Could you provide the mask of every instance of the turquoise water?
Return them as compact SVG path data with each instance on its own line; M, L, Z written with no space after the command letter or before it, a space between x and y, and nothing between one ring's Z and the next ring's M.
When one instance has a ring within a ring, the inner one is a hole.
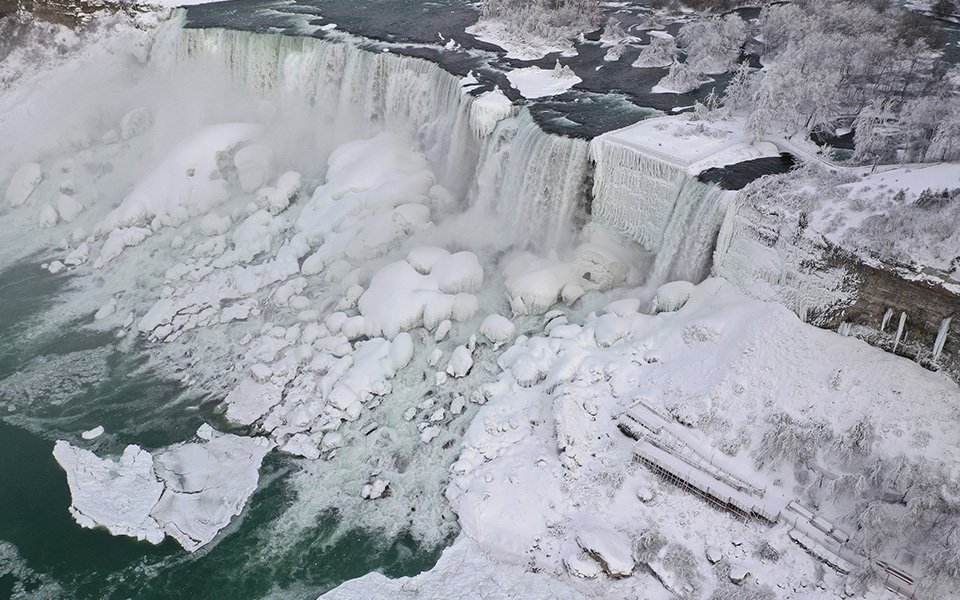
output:
M71 296L70 276L49 274L32 261L0 272L0 421L0 597L101 599L227 598L234 600L269 598L313 598L341 582L377 570L394 577L418 573L434 565L442 548L422 548L406 533L391 539L343 523L335 511L324 512L313 525L280 545L268 543L283 520L296 510L297 498L289 479L299 469L297 460L276 454L268 456L261 470L261 485L244 511L210 546L190 555L171 540L157 546L78 526L67 511L71 498L64 473L51 455L55 439L67 439L101 455L119 453L127 443L138 443L149 449L188 439L203 421L219 424L214 409L219 399L207 397L159 377L147 367L145 348L138 342L119 342L110 334L90 332L80 320L63 327L49 327ZM103 424L108 433L92 442L79 442L79 432Z

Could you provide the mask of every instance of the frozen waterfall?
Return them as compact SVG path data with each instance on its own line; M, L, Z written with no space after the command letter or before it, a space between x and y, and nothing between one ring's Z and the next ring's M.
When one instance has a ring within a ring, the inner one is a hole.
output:
M350 43L305 37L222 29L182 29L175 64L212 60L227 70L233 82L274 101L292 98L315 107L323 122L303 125L369 136L383 130L401 130L412 134L422 147L444 185L470 205L496 213L515 236L543 250L567 242L575 209L586 204L586 181L588 174L587 141L545 133L526 111L502 111L491 118L502 117L495 127L478 127L473 109L476 99L464 91L462 80L426 60L363 49Z
M654 267L647 281L657 284L679 279L699 282L709 275L713 251L731 193L726 192L717 186L700 182L682 166L668 159L650 155L640 150L601 137L591 142L590 155L595 164L592 213L594 221L633 240L655 255Z

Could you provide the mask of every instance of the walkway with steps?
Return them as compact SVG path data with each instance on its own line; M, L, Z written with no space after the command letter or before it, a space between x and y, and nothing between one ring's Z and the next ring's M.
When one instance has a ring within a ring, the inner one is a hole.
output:
M783 523L791 527L788 534L790 539L805 549L808 553L842 574L848 574L868 559L852 550L848 545L850 535L825 518L778 491L759 486L737 471L729 458L717 452L706 442L697 438L696 433L641 400L619 415L618 426L625 435L634 439L634 456L654 472L686 491L701 497L717 507L745 519L757 518L770 524ZM905 598L915 598L916 586L911 574L879 559L876 564L887 574L884 584L887 589Z

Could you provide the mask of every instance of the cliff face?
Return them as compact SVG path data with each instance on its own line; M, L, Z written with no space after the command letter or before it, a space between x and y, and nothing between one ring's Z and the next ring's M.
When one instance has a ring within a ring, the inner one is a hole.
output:
M809 323L858 337L876 346L916 361L927 368L944 371L960 383L960 300L959 286L948 281L945 276L919 278L906 269L880 263L870 264L853 253L837 247L809 229L801 212L795 212L775 204L759 204L740 196L729 211L719 237L712 273L727 279L755 298L782 303ZM938 336L942 341L939 357L936 352Z
M857 281L852 305L837 311L824 322L825 327L838 328L844 322L863 327L855 334L878 346L915 360L928 368L947 370L954 379L960 379L960 294L928 280L914 280L904 276L891 266L872 266L839 250L826 262L842 265ZM943 330L943 345L939 357L934 356L936 343ZM904 325L899 327L902 317ZM899 341L896 333L900 329Z

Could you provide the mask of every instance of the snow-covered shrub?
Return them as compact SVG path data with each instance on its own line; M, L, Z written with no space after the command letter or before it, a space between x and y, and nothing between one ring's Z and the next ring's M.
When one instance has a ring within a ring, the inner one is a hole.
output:
M668 545L660 560L661 566L659 573L664 582L671 591L680 598L685 599L699 598L701 589L703 584L698 562L691 550L680 544L675 543Z
M650 527L641 532L635 539L634 544L634 557L637 562L644 563L648 563L654 560L667 543L665 536L657 529Z
M677 46L675 40L671 37L652 37L651 42L642 49L638 57L632 64L633 67L643 68L652 67L666 67L671 65L676 61Z
M688 64L675 61L671 66L668 74L657 84L666 90L678 93L688 93L700 87L701 83L701 77L700 73Z
M678 34L677 39L687 55L687 62L694 69L702 73L715 74L727 72L736 65L744 42L747 36L745 23L737 14L729 14L722 18L694 21L683 26Z
M768 426L754 454L755 463L759 469L766 465L776 466L786 461L794 463L803 463L815 457L819 449L834 436L828 422L809 419L800 422L786 412L771 414L768 420Z

